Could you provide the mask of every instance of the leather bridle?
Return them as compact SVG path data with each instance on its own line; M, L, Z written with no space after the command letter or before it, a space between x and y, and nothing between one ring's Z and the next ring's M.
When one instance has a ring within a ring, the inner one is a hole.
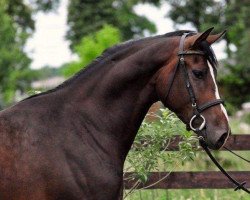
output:
M187 68L185 64L185 55L200 55L205 56L204 52L196 50L190 50L184 51L184 44L185 38L190 34L194 34L192 33L184 33L181 38L180 40L178 56L179 56L179 60L176 66L175 67L174 72L167 94L165 98L165 103L167 99L174 81L174 78L178 68L180 68L182 72L184 79L186 88L188 92L190 99L191 105L193 109L193 115L187 125L188 128L196 132L200 132L201 131L205 128L206 124L206 120L204 116L201 113L205 110L211 107L221 104L223 104L224 101L221 99L216 99L205 103L205 104L198 106L197 104L197 100L192 86L189 77ZM194 127L193 123L198 117L202 120L199 127Z
M206 119L201 113L205 110L217 105L222 104L225 102L221 99L217 99L207 102L204 104L200 106L197 105L197 100L192 86L189 77L187 68L185 64L185 55L200 55L205 56L205 53L201 51L195 50L190 50L184 51L184 42L186 37L191 34L195 34L192 32L190 33L184 33L181 38L180 40L178 56L179 56L179 60L176 66L175 67L174 72L171 78L171 81L169 85L167 94L165 97L165 103L167 99L174 81L174 78L176 74L178 68L182 68L181 69L184 79L186 88L188 92L193 110L193 115L187 125L187 129L195 131L199 136L200 145L201 145L210 158L214 163L220 170L230 181L236 185L235 191L242 189L244 191L250 194L250 192L245 186L246 182L244 182L240 183L230 176L217 161L213 156L208 147L201 133L206 127ZM199 127L194 127L193 123L195 119L200 118L202 121ZM248 162L250 161L241 157L230 150L226 148L228 150L234 154Z

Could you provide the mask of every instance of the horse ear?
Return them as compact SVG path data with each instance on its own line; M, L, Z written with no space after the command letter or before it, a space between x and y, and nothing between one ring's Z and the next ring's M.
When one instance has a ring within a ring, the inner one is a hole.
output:
M192 36L191 36L189 40L191 40L191 49L196 49L202 41L206 40L211 32L214 28L215 27L212 27L208 29L204 32L203 33Z
M209 35L206 40L209 44L210 45L211 45L217 41L218 40L225 35L226 31L226 30L218 34L214 35Z

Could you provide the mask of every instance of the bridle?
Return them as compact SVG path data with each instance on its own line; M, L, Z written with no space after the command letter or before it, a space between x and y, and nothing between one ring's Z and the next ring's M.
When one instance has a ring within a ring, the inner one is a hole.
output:
M214 163L220 170L230 181L236 185L235 191L242 189L244 191L248 193L250 193L250 191L246 188L245 187L246 182L240 183L230 176L217 161L213 156L208 147L203 136L201 135L202 131L206 129L206 119L201 113L205 110L217 105L222 104L225 102L221 99L217 99L207 102L204 104L199 106L197 105L197 101L193 88L190 81L187 68L185 64L185 55L200 55L205 56L205 53L201 51L195 50L190 50L184 51L184 42L186 37L191 34L195 34L192 32L189 33L184 33L181 37L179 47L179 53L178 51L179 60L176 66L175 67L174 72L171 78L171 81L169 85L167 94L164 99L165 99L165 103L167 99L174 81L174 78L176 74L178 68L180 68L182 72L184 79L186 88L188 92L190 99L191 105L193 109L193 115L187 125L187 129L195 131L198 134L201 147L203 147L203 148L210 158ZM196 118L200 118L202 121L199 127L195 128L193 124ZM232 153L248 162L250 161L241 157L237 154L226 148L226 149Z
M180 40L178 56L179 56L179 60L176 66L175 67L171 82L169 86L167 94L165 98L165 103L167 99L174 81L174 78L178 68L180 68L182 72L184 79L186 88L188 92L190 99L191 105L193 109L193 115L187 125L187 128L192 130L196 132L200 132L204 129L206 125L206 121L205 117L201 114L204 110L208 109L211 107L221 104L223 104L224 101L221 99L217 99L207 102L204 104L200 106L197 105L197 100L192 86L189 77L187 68L185 64L185 55L200 55L205 56L204 52L196 50L190 50L184 51L184 44L185 38L189 35L194 33L192 32L190 33L184 33L181 38ZM198 119L199 117L202 121L199 127L194 127L193 123L194 123L195 119Z

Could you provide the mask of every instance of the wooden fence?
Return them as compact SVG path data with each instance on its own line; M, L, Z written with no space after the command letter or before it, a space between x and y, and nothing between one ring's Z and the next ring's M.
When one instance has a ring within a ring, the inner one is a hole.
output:
M151 172L148 181L144 185L140 184L137 188L138 189L152 184L154 185L146 189L200 189L204 188L217 189L221 189L232 188L235 186L219 171L206 171L202 172L171 172L169 175L169 172ZM250 151L250 135L231 135L228 140L226 146L232 150L243 151ZM246 181L247 183L246 187L250 189L250 171L228 171L230 175L240 182ZM178 144L181 139L177 136L170 145L168 150L173 151L178 151ZM132 181L131 180L123 182L125 189L131 189L137 180ZM156 184L153 184L165 176L167 176L167 178L163 180ZM125 174L125 181L126 177L130 176L132 172Z

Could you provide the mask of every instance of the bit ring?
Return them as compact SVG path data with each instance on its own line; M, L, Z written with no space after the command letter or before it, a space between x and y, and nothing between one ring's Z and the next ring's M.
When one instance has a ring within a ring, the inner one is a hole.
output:
M202 131L200 130L204 129L206 122L206 121L203 115L199 114L198 115L194 115L191 119L189 123L190 128L194 131ZM196 128L193 127L193 121L197 118L199 117L202 118L203 122L201 123L200 127Z

